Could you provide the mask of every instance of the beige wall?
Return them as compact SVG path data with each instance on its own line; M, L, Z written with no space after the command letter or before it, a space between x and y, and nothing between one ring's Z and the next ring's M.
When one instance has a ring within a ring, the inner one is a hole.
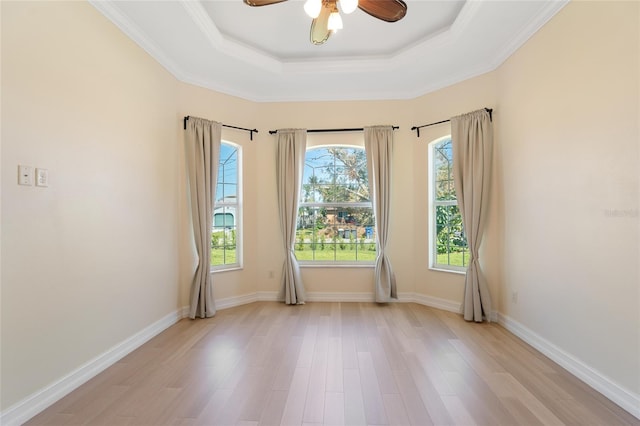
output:
M181 85L179 111L185 115L200 115L239 126L256 127L261 131L250 141L247 133L227 131L226 138L242 145L244 157L245 210L244 270L215 274L216 298L235 297L255 291L274 292L279 290L279 279L284 258L279 228L274 166L276 138L267 131L286 127L327 128L352 127L379 124L389 124L401 127L394 133L394 195L389 254L397 276L399 293L412 293L416 291L430 296L460 302L464 282L463 275L428 270L427 218L427 146L430 141L450 132L448 124L423 130L419 139L411 129L414 125L435 121L475 109L493 105L496 91L494 73L486 75L411 101L341 102L250 103L189 85ZM304 267L301 272L308 291L318 293L348 293L373 294L373 268L318 268ZM309 134L308 144L328 144L332 143L363 144L362 133L348 134ZM185 234L184 245L189 254L182 257L186 272L183 283L184 302L188 296L189 274L194 267L190 236ZM498 292L497 283L492 282L492 290ZM269 278L272 271L275 278Z
M379 102L355 102L277 103L261 105L265 130L290 127L327 128L358 127L379 124L397 125L401 128L394 135L395 172L393 185L396 190L396 195L393 213L396 219L392 221L389 244L391 261L396 271L398 280L398 292L414 291L410 268L402 266L412 254L412 240L405 237L411 233L410 222L407 218L412 216L412 190L410 169L402 166L410 160L414 139L410 131L410 105L405 102L384 101ZM261 168L260 192L265 214L258 219L262 237L258 243L260 278L266 277L269 270L274 270L279 278L284 258L282 250L279 226L277 220L277 197L273 161L263 161ZM308 292L341 292L367 294L373 295L373 268L302 268L302 276ZM340 141L363 144L363 133L351 134L327 135L310 134L309 143L326 144ZM271 135L259 145L259 159L275 159L275 138ZM278 291L279 279L273 280L258 280L261 291Z
M374 124L389 124L400 125L402 130L396 134L398 162L395 185L399 188L400 200L407 205L396 212L402 220L394 221L394 234L407 235L411 228L403 229L402 223L408 223L405 215L412 215L412 190L410 168L401 167L410 160L414 138L409 130L410 106L404 102L252 103L186 84L180 86L179 114L200 116L243 127L260 129L251 142L247 133L226 129L223 138L241 145L243 150L244 214L244 269L236 271L214 273L215 294L218 299L245 295L257 291L274 293L279 290L280 276L284 256L279 224L275 178L275 157L276 137L269 134L269 130L288 127L326 128L360 126ZM372 293L373 268L303 268L303 278L309 292L343 292ZM185 305L189 295L190 275L195 266L191 237L185 232L182 237L183 254L181 258L182 270L182 300ZM340 141L347 143L362 143L362 134L355 135L310 135L309 142L322 144ZM400 291L413 291L413 282L404 276L403 269L399 267ZM395 251L398 265L411 254L409 241L407 253ZM181 229L188 230L190 225L184 220ZM399 238L395 238L397 246L401 246ZM185 208L182 215L187 219L187 212ZM180 198L187 200L183 191ZM183 180L179 187L184 188Z
M504 281L500 311L629 390L640 393L640 295L638 222L639 218L638 104L639 98L639 2L580 2L569 4L548 24L498 70L500 116L498 130L501 187L503 191ZM518 292L517 304L511 301L511 293Z
M178 308L177 215L177 149L175 143L179 122L175 114L177 81L86 2L5 2L2 7L2 242L2 354L1 405L3 410L57 380ZM24 164L49 169L49 188L17 186L17 164Z

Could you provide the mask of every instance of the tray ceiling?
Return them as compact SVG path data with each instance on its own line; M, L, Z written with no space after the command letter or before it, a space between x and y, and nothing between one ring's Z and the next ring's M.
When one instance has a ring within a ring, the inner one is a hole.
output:
M359 10L343 16L344 26L323 45L317 46L309 42L310 18L305 15L302 1L293 0L262 7L249 7L240 0L197 1L193 0L153 1L92 0L91 4L102 13L181 81L254 101L303 101L401 99L413 98L495 69L565 5L566 1L492 1L482 0L460 1L405 0L408 6L407 17L395 23L385 23Z

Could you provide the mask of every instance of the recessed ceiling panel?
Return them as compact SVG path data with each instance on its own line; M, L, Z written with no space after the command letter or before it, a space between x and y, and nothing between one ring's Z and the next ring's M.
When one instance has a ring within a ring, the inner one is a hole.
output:
M414 1L408 3L407 15L401 20L393 23L384 22L371 16L359 9L349 15L341 14L344 28L331 36L324 45L312 45L309 34L312 19L305 14L302 1L290 1L259 7L251 7L240 1L203 1L202 5L218 30L226 37L257 49L284 61L301 60L312 58L344 58L389 56L402 49L425 40L447 29L452 25L462 8L464 1Z

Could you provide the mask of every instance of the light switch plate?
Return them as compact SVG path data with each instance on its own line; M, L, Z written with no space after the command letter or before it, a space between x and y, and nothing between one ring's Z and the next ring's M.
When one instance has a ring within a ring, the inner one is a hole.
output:
M18 168L18 185L24 185L29 186L33 185L33 166L19 165Z
M36 186L43 187L48 187L48 170L46 169L37 168L36 171Z

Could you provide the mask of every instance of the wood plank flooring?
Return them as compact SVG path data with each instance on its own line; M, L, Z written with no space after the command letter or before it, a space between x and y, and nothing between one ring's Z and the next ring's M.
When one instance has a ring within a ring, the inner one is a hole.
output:
M27 425L337 425L640 425L639 421L498 325L466 323L459 315L414 304L332 303L310 303L298 307L272 302L259 302L221 311L211 319L182 320L29 421Z

